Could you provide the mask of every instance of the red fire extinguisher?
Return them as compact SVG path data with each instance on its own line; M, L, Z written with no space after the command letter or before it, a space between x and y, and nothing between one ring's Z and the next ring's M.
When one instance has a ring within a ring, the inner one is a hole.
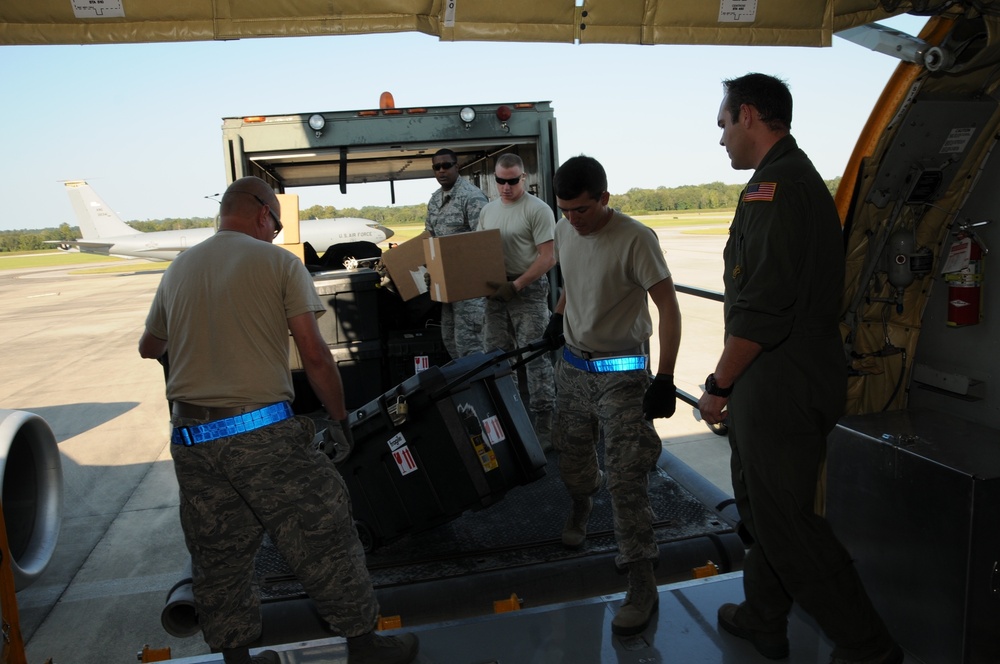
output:
M984 258L982 248L974 236L960 232L950 251L949 261L954 260L960 265L964 265L961 269L945 274L944 278L948 286L948 297L947 326L957 327L978 324L982 318L981 296L984 273Z

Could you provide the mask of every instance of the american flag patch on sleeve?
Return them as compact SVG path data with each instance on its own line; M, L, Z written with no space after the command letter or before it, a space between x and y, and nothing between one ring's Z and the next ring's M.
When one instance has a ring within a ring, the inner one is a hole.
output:
M749 184L746 189L742 200L745 202L750 201L773 201L777 183L773 182L758 182Z

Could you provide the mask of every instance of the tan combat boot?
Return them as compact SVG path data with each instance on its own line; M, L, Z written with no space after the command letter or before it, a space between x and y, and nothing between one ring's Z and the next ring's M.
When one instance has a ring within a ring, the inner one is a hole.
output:
M615 634L624 636L638 634L645 630L658 607L658 592L653 569L653 561L649 560L635 561L628 564L628 589L626 598L612 621L612 630Z
M535 413L534 429L539 443L543 452L547 453L553 450L552 439L552 431L553 413L550 409L546 411L539 411Z
M562 543L569 548L579 548L584 543L587 533L588 522L593 506L593 497L605 484L606 476L604 472L599 470L597 487L588 495L584 497L578 496L573 496L572 508L562 533Z
M571 548L579 548L586 539L589 516L593 507L593 500L590 496L582 498L573 498L572 508L562 533L562 541L565 546Z

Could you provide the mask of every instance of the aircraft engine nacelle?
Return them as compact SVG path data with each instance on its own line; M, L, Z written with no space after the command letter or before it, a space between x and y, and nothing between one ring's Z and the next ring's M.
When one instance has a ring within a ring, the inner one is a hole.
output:
M58 537L61 524L63 483L60 456L54 435L49 426L40 416L24 411L0 409L0 471L3 513L6 525L12 568L16 590L24 589L40 576L51 560Z

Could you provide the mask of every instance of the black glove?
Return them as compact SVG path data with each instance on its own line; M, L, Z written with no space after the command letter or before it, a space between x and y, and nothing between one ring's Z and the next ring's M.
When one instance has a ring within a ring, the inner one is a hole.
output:
M518 292L512 281L502 283L492 282L487 282L489 286L496 288L496 291L491 295L487 297L491 300L507 302L517 296Z
M323 445L323 451L337 464L341 463L349 457L353 450L354 442L350 426L347 420L333 421L327 428L325 433Z
M674 414L676 407L676 392L673 380L673 375L665 374L657 374L653 381L644 393L642 406L644 419L651 421L656 418L669 418Z
M563 314L557 313L552 313L549 322L543 335L543 339L548 343L548 350L555 350L561 347L565 342L563 330Z

